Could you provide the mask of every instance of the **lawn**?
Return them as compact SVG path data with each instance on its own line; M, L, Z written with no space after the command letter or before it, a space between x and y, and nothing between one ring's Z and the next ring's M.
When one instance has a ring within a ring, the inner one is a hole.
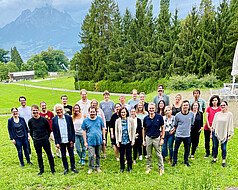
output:
M53 177L50 171L46 154L43 155L45 169L45 173L41 176L37 176L38 170L37 159L35 151L32 144L32 158L33 166L27 165L23 168L20 167L15 146L14 146L9 139L6 124L8 117L0 117L0 141L1 145L0 150L0 189L224 189L227 187L238 187L238 157L237 159L238 152L237 148L238 140L237 135L232 137L232 141L228 142L227 168L223 168L221 165L221 157L219 149L218 162L212 166L211 161L211 157L207 159L203 158L205 152L204 147L204 138L202 133L199 148L195 155L195 159L191 162L191 167L189 168L183 164L183 147L180 148L177 167L173 168L168 164L168 159L165 163L165 174L162 176L159 175L155 153L153 153L153 168L150 174L145 174L146 166L146 162L144 158L142 161L137 160L137 165L133 167L132 174L125 171L122 175L119 171L119 162L116 161L115 156L111 147L106 148L108 159L101 159L101 165L102 173L93 172L91 175L87 174L88 166L88 161L84 167L76 163L77 170L79 170L79 174L75 174L71 172L65 176L63 174L64 171L61 159L55 157L56 173ZM76 155L76 162L78 162L78 158ZM238 131L236 128L235 135Z

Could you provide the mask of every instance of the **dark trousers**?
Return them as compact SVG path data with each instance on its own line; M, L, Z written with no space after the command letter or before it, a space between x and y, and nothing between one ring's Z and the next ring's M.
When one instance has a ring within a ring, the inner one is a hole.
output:
M31 149L30 142L28 140L27 142L29 154L31 154Z
M184 161L187 162L188 160L190 147L191 139L190 137L183 138L177 137L175 139L175 145L174 149L173 162L176 163L177 163L177 157L179 148L182 142L183 142L184 146Z
M191 130L191 145L192 149L191 147L192 152L191 150L191 155L194 155L197 147L199 143L200 132L197 131L199 130Z
M106 142L105 146L107 146L107 141L108 131L110 133L110 137L111 137L110 126L110 121L106 121L106 126L107 130L105 130L105 136Z
M143 155L146 156L147 156L146 146L143 145Z
M44 149L47 155L50 166L52 172L55 172L54 165L54 160L51 152L51 148L50 143L48 139L44 140L34 140L34 145L37 155L39 168L41 173L45 172L44 171L44 168L42 156L42 148Z
M17 138L15 139L16 143L15 145L17 149L18 153L18 157L21 165L24 165L23 157L22 148L23 146L25 156L28 164L30 161L28 146L28 138L24 137L21 138Z
M139 156L142 155L142 151L141 142L138 138L137 140L136 138L135 143L133 147L133 159L136 160L137 159L137 155L139 151Z
M214 132L213 131L212 140L213 138L214 152L214 156L213 154L214 158L217 158L218 152L219 141L218 141L217 137L216 137ZM227 141L225 141L222 145L221 143L222 157L223 160L226 159L226 155L227 153L226 149Z
M71 148L70 143L64 143L60 144L60 145L62 157L63 167L64 165L65 170L68 170L68 164L66 154L66 146L69 154L70 159L71 169L75 169L75 165L74 150L74 146L72 147Z
M125 169L124 158L125 150L126 152L127 168L128 170L132 169L132 148L130 143L126 144L127 145L120 144L119 150L120 154L120 169Z
M206 154L209 155L210 155L210 137L211 131L209 130L204 130L205 144ZM214 146L213 144L212 151L212 157L214 154Z

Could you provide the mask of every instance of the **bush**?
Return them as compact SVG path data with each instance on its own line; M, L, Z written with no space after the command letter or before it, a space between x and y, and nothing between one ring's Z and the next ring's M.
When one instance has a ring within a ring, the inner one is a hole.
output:
M215 75L207 75L202 78L199 79L196 75L189 75L187 76L173 76L168 79L166 78L162 78L158 80L152 79L154 78L149 78L142 81L138 81L127 83L126 83L122 81L115 81L103 80L96 83L91 81L79 81L80 89L85 89L91 91L95 91L95 86L97 86L97 91L102 92L106 90L110 92L119 93L125 93L130 94L134 88L138 90L138 92L144 92L147 94L151 92L156 91L158 84L162 84L167 88L165 89L176 90L185 90L191 88L215 88L219 86L219 83ZM77 79L75 79L75 89L78 89L78 86Z

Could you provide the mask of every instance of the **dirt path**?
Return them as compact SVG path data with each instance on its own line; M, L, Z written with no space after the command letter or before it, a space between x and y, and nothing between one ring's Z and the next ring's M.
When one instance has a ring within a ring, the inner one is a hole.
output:
M233 113L234 125L237 129L238 127L238 102L234 100L230 100L229 102L228 100L228 110ZM202 91L201 94L201 98L205 99L206 103L206 106L208 106L208 104L210 97L210 91L208 90L204 91ZM191 100L193 98L192 91L188 91L190 92L183 92L179 93L182 95L182 100L189 99L187 100ZM171 105L175 100L175 97L177 93L172 93L168 96L170 97L170 101Z

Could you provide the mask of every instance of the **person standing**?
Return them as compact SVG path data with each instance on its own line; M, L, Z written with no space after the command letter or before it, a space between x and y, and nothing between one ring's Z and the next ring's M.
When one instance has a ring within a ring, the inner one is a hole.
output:
M80 105L76 104L73 106L73 113L72 117L74 125L75 133L75 147L80 160L79 161L79 165L81 162L83 166L85 164L86 152L86 147L84 146L83 131L81 127L84 119L87 117L81 113ZM81 144L81 148L80 147ZM82 148L82 150L80 149Z
M125 103L125 101L126 99L124 95L120 95L119 98L119 102L120 100L121 107L126 107L128 111L129 112L131 108L131 106L130 105Z
M164 125L163 117L155 112L155 104L153 103L149 103L148 110L149 108L149 115L144 118L143 127L143 143L144 147L146 144L147 156L147 168L146 173L150 173L152 166L152 148L154 147L157 156L159 169L161 176L164 172L164 166L161 151L161 146L163 145L164 141L165 130Z
M100 173L101 172L100 165L100 156L102 145L103 144L105 145L106 142L105 137L105 131L103 122L102 118L97 116L96 108L94 107L89 107L88 111L90 116L85 119L84 120L82 125L84 142L85 147L88 149L88 153L89 167L88 174L91 174L94 168ZM95 161L96 165L94 165L94 156L96 156L96 160Z
M109 99L110 93L106 90L105 92L104 90L103 97L104 95L104 100L99 103L99 107L104 113L106 121L105 132L106 144L107 146L107 139L108 129L110 132L110 121L113 114L113 111L115 107L114 102ZM110 133L111 135L111 132Z
M110 125L111 138L111 142L113 146L116 157L116 160L119 161L120 161L119 156L119 149L116 144L115 128L115 123L116 121L119 117L119 112L121 108L121 104L120 103L116 103L115 106L115 112L112 116L110 121L111 127Z
M214 95L210 98L209 102L209 106L206 111L205 120L206 122L204 128L205 146L206 154L204 158L208 158L210 155L210 137L211 129L214 117L216 113L221 111L220 103L220 99L218 95ZM212 149L212 157L214 153L214 146Z
M169 145L169 164L173 163L172 162L173 152L173 145L175 137L174 134L175 130L174 126L175 122L175 116L172 115L172 110L171 106L166 106L165 109L165 116L163 116L164 124L165 128L165 132L164 143L162 147L162 151L163 161L165 161L165 157L168 155L168 151L167 144Z
M127 168L127 169L130 173L132 169L132 155L131 157L132 151L132 146L134 145L135 141L135 128L134 124L133 119L129 117L129 113L127 109L124 107L120 109L119 113L119 117L116 121L115 125L115 129L116 143L120 153L120 169L121 173L123 173L125 168L124 156L126 152Z
M26 103L26 97L22 96L20 96L19 99L19 101L21 105L18 109L18 116L24 118L25 121L27 125L29 131L29 129L28 123L29 119L33 118L32 117L32 114L31 107L27 106ZM28 147L30 158L31 156L31 147L29 141L26 143L28 143Z
M60 149L57 148L55 144L55 141L52 128L52 119L54 116L53 112L47 110L47 106L45 102L44 101L40 102L41 113L40 111L39 115L40 115L48 120L48 121L50 125L51 131L49 140L53 141L54 147L55 145L56 154L58 158L62 158L61 157ZM51 151L54 158L54 154L52 149L51 147Z
M28 122L28 125L30 130L30 134L33 140L34 146L37 154L38 162L39 167L40 171L38 174L38 175L42 175L44 172L44 168L42 156L42 148L44 149L47 155L49 162L52 174L56 173L55 172L54 164L54 160L51 152L51 148L49 140L49 138L51 131L49 122L43 117L39 115L39 107L36 105L32 105L31 108L33 116Z
M68 99L67 95L62 95L61 98L62 104L64 107L64 113L71 116L72 114L72 106L67 104L68 100Z
M148 104L149 103L145 102L145 94L146 93L142 92L139 94L139 98L140 102L142 102L144 106L145 111L148 112ZM137 109L137 106L139 102L138 101L137 105L134 106L135 109Z
M192 144L191 149L192 147L191 155L191 159L194 159L194 155L199 143L199 138L201 130L202 132L203 124L203 113L199 111L199 108L200 106L198 102L193 102L191 106L191 110L194 114L194 119L195 117L194 124L193 126L192 124L191 131L191 146Z
M27 160L27 163L33 165L30 159L28 147L28 142L30 142L30 135L25 121L24 118L20 117L18 117L18 109L15 107L14 106L11 110L12 116L9 120L8 118L8 126L7 124L10 139L14 145L15 145L18 153L18 157L20 162L21 167L24 167L24 162L23 158L22 147L23 147L26 160Z
M74 173L78 173L78 172L75 168L74 148L75 136L74 126L73 123L72 118L68 115L64 114L64 107L60 104L56 104L54 107L54 111L57 115L52 119L52 127L55 139L55 143L57 147L61 150L62 160L64 168L65 169L63 174L66 175L69 171L68 167L69 168L66 155L66 146L69 154L71 169Z
M195 89L193 92L193 97L195 98L189 101L189 102L191 108L192 103L196 101L198 102L200 106L199 111L203 113L204 113L206 108L206 104L204 99L200 98L201 93L199 89Z
M138 94L136 89L133 89L132 92L132 96L133 98L129 100L127 104L130 105L131 108L134 108L140 100L137 98Z
M156 107L157 110L158 108L158 104L160 100L164 100L166 105L170 105L169 102L169 96L165 94L164 93L164 86L161 84L159 84L157 88L158 94L159 95L156 95L153 99L153 103L155 103Z
M222 156L222 166L225 167L226 167L226 165L225 161L227 152L226 148L227 142L232 138L230 137L234 135L233 118L233 114L227 110L228 104L226 101L222 101L220 105L221 107L221 111L216 113L212 124L211 137L213 138L214 150L214 159L212 160L212 164L215 163L216 163L217 159L218 151L218 147L219 143L221 144Z
M142 124L141 119L137 118L136 116L136 112L135 108L133 108L130 110L131 118L133 119L135 130L135 142L133 148L133 164L136 165L137 154L139 153L139 159L142 160Z
M176 132L175 145L174 149L173 162L172 167L175 167L177 163L177 157L179 148L182 142L183 142L185 151L184 154L184 164L188 167L190 167L190 165L188 161L191 139L190 135L191 127L194 123L194 116L193 112L189 111L189 102L188 100L184 100L182 103L182 111L175 115L175 126Z
M91 101L87 99L87 90L83 89L81 89L80 94L82 98L82 99L77 102L76 104L78 104L80 106L82 114L86 115L87 117L88 113L88 110L91 105Z
M172 104L172 115L174 116L181 111L181 105L180 100L181 102L182 97L180 93L178 93L175 97L175 102L176 103Z
M157 113L163 116L165 115L165 110L164 112L166 105L166 104L164 100L160 100L158 103Z

